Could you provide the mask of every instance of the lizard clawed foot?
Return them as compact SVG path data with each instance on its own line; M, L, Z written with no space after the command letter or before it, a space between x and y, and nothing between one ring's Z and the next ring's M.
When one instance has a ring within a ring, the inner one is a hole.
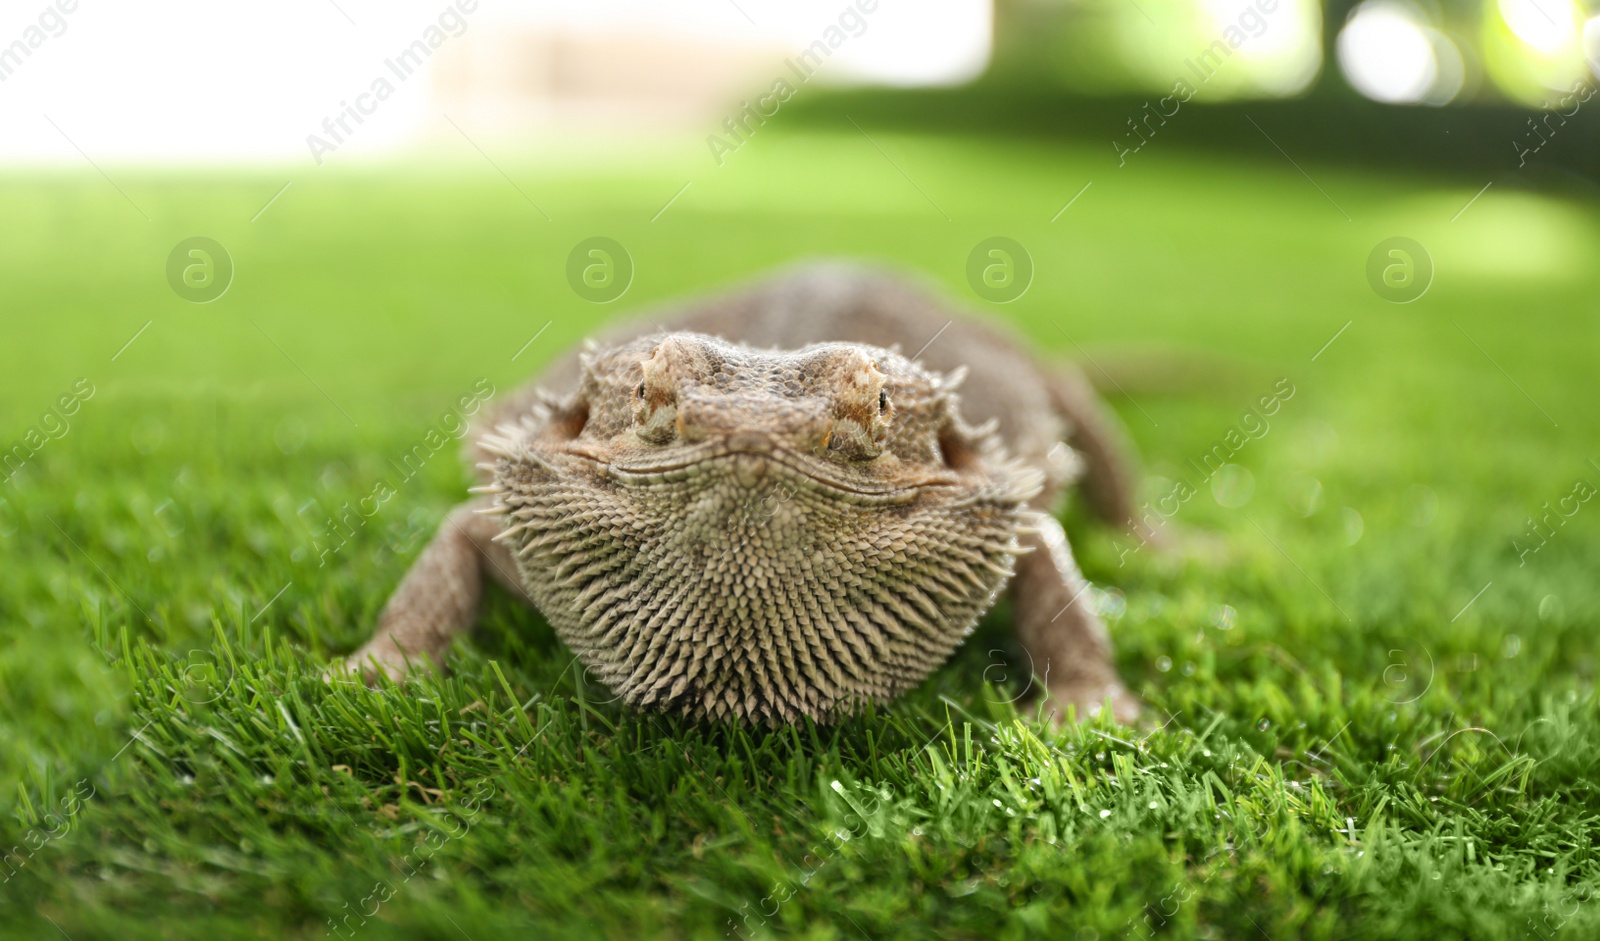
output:
M369 643L347 658L330 666L324 675L324 680L332 681L352 676L359 677L365 685L375 688L381 684L379 676L384 676L397 685L404 682L409 677L439 670L439 666L432 657L422 654L408 655L393 644L374 641Z
M1142 703L1117 680L1106 682L1081 681L1052 684L1044 704L1044 717L1057 729L1069 722L1068 706L1072 708L1079 721L1100 716L1109 699L1113 718L1120 724L1133 726L1141 715Z

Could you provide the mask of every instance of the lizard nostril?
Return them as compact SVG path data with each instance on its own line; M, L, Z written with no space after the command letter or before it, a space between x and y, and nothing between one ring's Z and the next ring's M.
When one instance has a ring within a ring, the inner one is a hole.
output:
M848 419L832 423L822 439L821 451L831 458L859 462L871 461L879 457L883 451L880 445L857 422Z

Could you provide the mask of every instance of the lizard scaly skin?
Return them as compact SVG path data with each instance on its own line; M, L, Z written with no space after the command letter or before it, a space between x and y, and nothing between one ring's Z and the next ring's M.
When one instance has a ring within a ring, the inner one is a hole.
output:
M950 656L1008 583L1014 588L1018 635L1052 707L1092 712L1107 700L1125 721L1138 710L1111 667L1109 642L1051 508L1083 466L1091 504L1106 519L1127 525L1132 517L1120 442L1080 378L1043 368L1007 337L947 314L941 302L894 277L841 265L804 267L746 291L619 328L549 372L556 395L533 387L499 406L473 448L488 476L483 497L452 514L389 603L375 638L349 661L354 668L402 677L416 663L438 662L451 638L474 621L482 579L494 577L540 610L587 668L635 708L674 711L704 719L780 723L835 719L869 701L888 702L916 685Z

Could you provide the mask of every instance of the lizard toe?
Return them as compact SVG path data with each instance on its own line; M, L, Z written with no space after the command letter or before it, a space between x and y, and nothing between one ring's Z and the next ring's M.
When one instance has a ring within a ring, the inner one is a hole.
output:
M430 658L422 656L408 658L404 652L391 645L377 645L369 644L343 660L332 665L324 675L325 680L331 681L352 677L360 679L368 687L376 688L382 684L381 676L396 684L402 683L408 678L434 666Z
M1044 708L1045 718L1059 728L1075 718L1079 721L1095 718L1102 714L1109 702L1112 718L1121 725L1134 725L1142 713L1142 703L1119 682L1114 680L1108 682L1089 682L1052 685Z

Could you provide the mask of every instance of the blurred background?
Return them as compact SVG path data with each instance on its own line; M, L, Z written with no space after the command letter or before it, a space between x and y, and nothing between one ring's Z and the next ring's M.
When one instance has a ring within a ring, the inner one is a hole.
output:
M406 152L457 149L465 132L475 141L538 149L589 139L726 135L724 116L785 80L814 100L817 88L924 90L867 109L888 119L1027 126L1035 132L1091 137L1131 148L1163 128L1178 102L1213 106L1295 101L1296 126L1285 131L1331 153L1402 162L1519 163L1553 136L1585 136L1543 165L1592 171L1597 152L1590 122L1572 120L1600 70L1600 21L1592 3L1563 0L950 0L868 2L861 11L838 0L604 0L582 3L481 0L451 6L435 1L300 0L266 8L164 0L121 6L44 0L9 4L0 15L0 160L14 164L116 162L343 164ZM1227 121L1185 119L1187 137L1223 146L1234 129ZM1167 115L1139 116L1144 98Z

